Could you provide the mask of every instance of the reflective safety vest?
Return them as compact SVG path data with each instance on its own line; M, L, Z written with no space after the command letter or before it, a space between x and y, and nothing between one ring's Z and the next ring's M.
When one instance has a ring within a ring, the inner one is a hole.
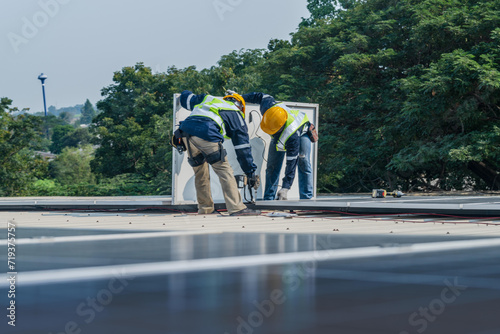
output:
M286 151L285 145L288 140L298 129L309 121L308 116L304 112L297 110L293 110L287 107L284 103L281 103L276 106L282 107L287 113L288 117L284 129L281 134L278 141L276 146L278 151Z
M236 111L241 115L242 119L242 123L244 124L244 115L238 108L234 103L223 100L207 94L202 102L194 107L192 112L191 112L190 116L198 116L207 117L211 119L218 124L221 133L225 138L229 138L226 135L226 131L224 126L224 122L219 113L222 110L232 110Z

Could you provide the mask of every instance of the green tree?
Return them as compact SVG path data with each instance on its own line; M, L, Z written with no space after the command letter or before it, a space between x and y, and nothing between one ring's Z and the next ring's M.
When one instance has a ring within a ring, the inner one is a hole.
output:
M54 132L52 138L52 143L50 147L51 152L57 154L61 153L64 148L68 147L75 148L91 144L93 138L88 128L74 128L68 125L58 126L54 128Z
M173 97L171 82L167 74L152 74L152 70L140 63L133 67L124 67L121 72L115 72L113 79L114 83L102 90L103 100L98 102L98 108L103 111L93 120L92 131L96 136L99 146L95 153L95 158L91 164L93 171L104 177L114 177L121 174L137 174L149 180L157 178L169 179L171 175L171 148L169 144L169 138L172 131L172 111Z
M218 63L217 67L212 67L211 71L213 72L212 77L217 77L217 73L226 73L226 76L219 76L219 82L214 82L214 89L221 89L214 92L216 94L224 94L223 88L235 90L241 92L247 92L260 91L262 87L262 77L260 69L265 61L265 50L261 49L243 49L238 51L234 51L227 55L222 56Z
M41 176L46 173L46 164L43 159L36 155L33 150L37 148L37 144L40 140L40 128L41 122L40 118L27 114L21 114L17 116L12 116L11 113L17 111L17 108L11 108L12 100L5 98L0 98L0 196L19 196L26 195L28 191L29 185L36 177Z
M496 176L499 164L493 147L497 144L495 125L498 108L498 34L500 1L479 0L461 1L455 0L343 1L309 0L310 17L293 36L290 44L272 42L263 70L263 84L279 99L319 102L321 106L320 187L328 191L366 191L378 187L402 187L408 189L457 189L464 185L491 188L491 176ZM487 138L489 142L482 156L467 154L479 146L473 144L479 138ZM479 166L486 166L492 173L489 178L478 172Z
M88 99L87 99L81 111L81 115L80 122L82 124L90 124L95 116L96 116L96 112L91 103Z
M300 26L305 27L314 25L318 22L326 19L333 18L337 15L342 7L342 3L345 6L350 7L354 1L346 1L324 0L308 0L308 4L307 7L311 15L309 18L303 18Z
M64 111L59 114L59 118L66 124L70 124L73 123L74 117L74 115L69 112L65 111Z
M83 105L76 105L74 106L58 108L54 106L49 106L48 111L49 115L59 116L61 113L65 112L71 114L72 116L73 117L81 113L81 111L83 107ZM40 116L44 115L41 112Z
M95 177L91 171L90 162L93 157L93 148L89 145L78 148L71 148L67 147L63 149L61 154L59 154L57 158L50 163L49 168L50 175L58 182L62 185L71 185L75 183L84 183L91 184L95 183Z
M267 50L239 50L223 56L215 66L199 71L194 67L179 69L172 67L165 73L153 75L150 69L139 63L115 73L113 85L103 89L104 99L97 104L103 113L95 118L93 130L99 139L93 170L105 177L129 180L168 180L170 167L170 148L166 145L171 129L171 115L172 95L186 89L199 93L222 94L225 87L242 92L261 91L274 95L277 99L320 103L319 189L327 192L350 191L367 191L378 187L411 189L500 189L498 174L500 170L499 137L499 72L500 0L337 0L308 0L311 16L303 21L290 40L270 40Z
M42 116L35 116L37 117L41 120L40 127L40 132L48 139L52 138L52 137L54 133L54 129L58 126L67 125L71 125L64 119L64 115L63 117L58 117L54 115L49 115L45 117L46 116L40 115Z
M63 137L75 130L74 129L74 127L70 125L57 125L53 128L51 140L52 142L49 148L52 153L58 154L62 152L62 150L65 146L63 143Z

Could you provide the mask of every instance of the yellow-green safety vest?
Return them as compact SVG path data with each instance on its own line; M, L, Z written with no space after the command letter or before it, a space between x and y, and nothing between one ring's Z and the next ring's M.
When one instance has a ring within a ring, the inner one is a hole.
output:
M287 112L288 116L285 127L281 134L277 143L276 147L278 151L286 151L285 145L289 138L303 125L309 121L308 116L303 112L299 110L293 110L287 107L284 103L276 104Z
M220 110L232 110L236 111L241 115L242 119L242 123L244 123L244 115L238 108L234 103L220 99L216 97L207 94L202 102L194 107L192 112L191 112L190 116L198 116L207 117L211 119L217 123L220 128L220 132L227 140L226 132L223 120L219 114Z

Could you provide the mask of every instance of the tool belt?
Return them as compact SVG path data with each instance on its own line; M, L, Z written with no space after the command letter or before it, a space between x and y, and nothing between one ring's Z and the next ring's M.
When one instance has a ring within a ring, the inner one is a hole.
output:
M216 163L224 160L227 155L227 151L224 148L221 142L218 143L219 147L219 150L214 152L210 154L206 154L197 147L201 152L201 153L196 156L193 156L191 147L190 136L189 134L183 132L183 136L187 138L187 149L189 153L188 162L192 167L197 167L201 165L206 162L212 165Z

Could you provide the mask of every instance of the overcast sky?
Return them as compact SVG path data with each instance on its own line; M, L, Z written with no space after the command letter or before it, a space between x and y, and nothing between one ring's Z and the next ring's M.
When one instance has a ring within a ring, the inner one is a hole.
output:
M295 32L302 17L308 17L307 0L26 0L20 1L0 0L0 34L1 62L0 97L7 97L13 100L13 107L30 108L30 112L43 111L41 84L37 77L42 72L48 76L46 83L47 106L53 105L59 108L84 103L87 98L94 104L101 98L100 90L112 83L112 74L123 67L142 62L156 72L165 72L170 65L182 68L193 65L199 69L208 68L217 63L221 56L240 49L266 48L270 39L290 39L290 33Z

